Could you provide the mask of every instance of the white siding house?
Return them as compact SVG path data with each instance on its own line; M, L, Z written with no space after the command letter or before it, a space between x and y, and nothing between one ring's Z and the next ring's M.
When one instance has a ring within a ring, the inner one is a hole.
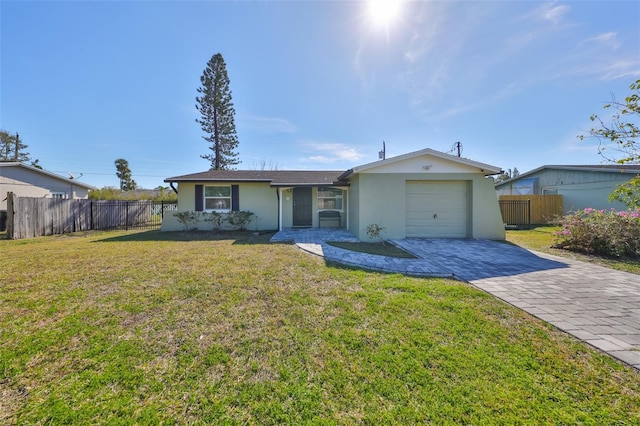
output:
M7 206L7 193L12 192L18 196L23 197L42 197L72 199L86 199L90 190L95 189L93 186L24 164L17 162L0 162L0 211L6 210Z
M514 178L495 184L497 195L563 195L563 208L566 213L586 208L626 210L626 206L618 202L609 202L608 198L618 185L628 181L636 175L640 174L640 165L546 165L520 175Z

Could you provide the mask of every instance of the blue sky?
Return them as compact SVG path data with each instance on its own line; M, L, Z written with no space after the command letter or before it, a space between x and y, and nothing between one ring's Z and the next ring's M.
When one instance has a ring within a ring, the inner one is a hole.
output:
M235 109L240 169L270 168L343 170L377 160L384 139L389 157L425 148L447 152L459 140L466 158L524 172L546 164L600 164L595 141L580 142L576 136L590 127L589 115L600 112L613 93L623 100L632 82L640 78L640 1L439 1L401 2L397 15L387 14L388 20L373 19L368 1L40 1L0 1L0 128L20 134L30 153L48 170L62 174L70 172L94 186L117 186L114 160L125 157L138 184L149 189L162 184L163 178L207 170L210 164L199 156L209 151L198 124L195 103L200 76L212 54L220 52L226 60Z

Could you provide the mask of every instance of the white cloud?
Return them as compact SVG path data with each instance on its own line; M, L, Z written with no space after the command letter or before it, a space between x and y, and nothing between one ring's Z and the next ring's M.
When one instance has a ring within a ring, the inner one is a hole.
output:
M568 62L564 75L577 75L594 76L602 80L607 81L625 78L636 78L640 76L640 57L637 53L633 53L623 47L623 43L619 41L617 32L606 32L585 39L577 44L577 47L573 53L567 56Z
M587 44L593 44L605 46L611 49L616 50L620 47L620 43L617 39L617 32L607 32L587 39L581 42L580 46Z
M565 18L571 9L568 5L556 5L556 1L550 3L545 3L532 11L518 19L520 28L524 32L507 37L506 44L510 51L517 51L526 47L540 39L550 39L554 37L557 32L568 29L573 26Z
M558 77L562 78L579 76L594 77L600 80L609 81L620 79L634 79L640 77L640 55L636 54L631 54L624 49L618 52L614 52L611 48L601 43L597 44L589 43L580 43L577 49L564 57L562 61L563 67L556 67L559 71L552 77Z
M543 5L538 9L539 17L547 21L551 22L555 25L559 25L563 23L564 17L571 9L568 5L556 5L556 2L552 2Z
M599 64L595 64L590 71L593 74L599 75L600 79L607 81L624 78L636 78L640 77L640 59L618 59L610 62L602 62Z
M265 117L250 115L241 117L241 119L246 122L247 126L264 133L295 133L297 129L295 125L286 119L274 117Z
M342 162L347 162L352 163L364 157L363 154L359 153L356 148L342 143L328 142L307 142L305 143L307 154L302 160L306 162L312 162L326 164L330 164Z

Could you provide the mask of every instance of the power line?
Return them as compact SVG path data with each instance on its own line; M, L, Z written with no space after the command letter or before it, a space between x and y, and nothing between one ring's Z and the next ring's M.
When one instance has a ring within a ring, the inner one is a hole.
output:
M85 172L71 171L72 172L77 173L81 173L85 175L93 175L112 176L116 176L116 173L107 173L89 172ZM147 175L132 173L132 176L143 177L161 178L165 178L168 176L164 175ZM55 171L51 170L51 172L61 174L67 173L71 172L68 170L62 171Z

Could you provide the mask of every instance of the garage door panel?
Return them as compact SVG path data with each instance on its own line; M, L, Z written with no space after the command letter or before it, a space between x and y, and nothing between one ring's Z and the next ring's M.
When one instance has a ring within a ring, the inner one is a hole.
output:
M435 182L419 181L406 183L406 237L463 238L467 236L467 206L466 183L461 181Z

